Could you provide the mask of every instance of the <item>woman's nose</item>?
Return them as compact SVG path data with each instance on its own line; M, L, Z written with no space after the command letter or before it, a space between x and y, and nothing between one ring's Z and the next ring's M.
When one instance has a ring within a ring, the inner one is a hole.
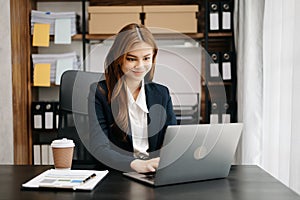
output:
M145 66L144 65L144 64L143 60L138 60L136 66L137 68Z

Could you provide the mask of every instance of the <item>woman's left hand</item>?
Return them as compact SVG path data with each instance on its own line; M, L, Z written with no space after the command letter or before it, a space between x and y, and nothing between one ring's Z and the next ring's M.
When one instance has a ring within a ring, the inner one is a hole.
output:
M155 172L158 167L160 157L159 159L159 157L148 160L143 160L137 159L131 162L130 166L131 168L139 173Z

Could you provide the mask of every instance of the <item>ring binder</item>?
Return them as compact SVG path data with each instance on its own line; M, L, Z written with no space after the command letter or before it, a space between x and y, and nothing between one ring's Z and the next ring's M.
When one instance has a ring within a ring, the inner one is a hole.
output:
M233 64L232 66L232 52L226 52L222 53L222 70L221 68L222 77L223 81L228 81L232 80L232 70L233 72L232 68Z
M231 114L229 113L227 113L230 108L229 103L225 102L223 105L223 108L224 112L222 112L222 123L230 123L231 121Z
M32 126L34 130L42 130L44 126L43 119L44 119L43 108L44 107L42 102L32 102Z
M219 123L219 102L217 101L209 101L209 106L208 104L210 115L209 115L210 117L209 122L210 124L214 124Z
M45 129L53 129L53 125L54 119L53 117L54 113L53 104L51 102L47 102L46 104L45 102L45 114L44 112L45 118L44 117L45 123Z
M208 72L207 75L209 81L216 81L221 80L220 67L220 63L219 63L220 61L219 56L220 58L219 52L211 52L209 53L211 57L211 63L209 65L209 69L206 71Z
M220 10L218 9L220 9L219 2L210 2L209 5L209 17L208 15L209 23L209 31L219 31L220 29L220 13L219 15Z
M230 123L235 121L234 114L236 110L236 102L234 101L226 101L228 100L222 101L214 100L208 102L209 113L210 119L209 123L213 124L216 123Z
M221 27L221 30L224 31L231 31L232 29L232 3L231 1L229 2L221 2L221 9L222 13L221 18L222 16L221 25L222 23Z
M236 108L236 102L234 101L229 101L225 102L222 102L222 108L221 112L222 118L222 123L230 123L234 121L235 121L234 116L234 115Z

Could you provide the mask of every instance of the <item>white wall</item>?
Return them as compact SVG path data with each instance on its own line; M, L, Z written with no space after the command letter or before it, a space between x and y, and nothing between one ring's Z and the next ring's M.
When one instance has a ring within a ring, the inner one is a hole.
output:
M0 52L1 68L0 89L1 93L0 98L0 139L0 164L13 164L13 126L12 103L12 83L11 60L11 41L10 18L10 0L0 0L0 25L1 29L0 34Z

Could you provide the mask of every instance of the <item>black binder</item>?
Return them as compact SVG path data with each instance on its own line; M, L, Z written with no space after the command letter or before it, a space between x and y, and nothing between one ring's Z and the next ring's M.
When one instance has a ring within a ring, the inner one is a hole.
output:
M231 1L227 1L225 2L221 2L221 6L220 4L221 10L221 27L221 31L232 31L233 22L232 18L233 10L233 5Z
M209 2L208 20L209 21L208 25L209 29L207 29L211 32L220 31L220 18L221 20L220 11L220 3L218 2Z
M45 102L44 105L44 126L45 124L44 128L49 130L50 129L54 129L55 125L54 124L55 120L54 122L54 103L52 102Z
M213 100L208 102L209 119L209 123L214 124L219 123L220 121L220 108L219 101Z
M233 75L234 69L233 56L233 52L225 52L221 53L221 70L222 78L224 82L228 81L232 81L234 77Z
M236 121L234 113L236 113L236 103L235 101L221 100L213 100L208 102L209 116L209 123L229 123L234 122Z
M221 102L221 123L228 123L235 122L236 120L234 114L236 110L236 102L232 101L228 101L224 102Z
M207 75L208 81L222 81L220 67L220 53L218 52L209 52L211 59L209 63L207 71Z
M31 107L32 113L32 126L33 130L40 130L44 129L44 102L40 102L38 101L36 102L32 102L32 109Z

